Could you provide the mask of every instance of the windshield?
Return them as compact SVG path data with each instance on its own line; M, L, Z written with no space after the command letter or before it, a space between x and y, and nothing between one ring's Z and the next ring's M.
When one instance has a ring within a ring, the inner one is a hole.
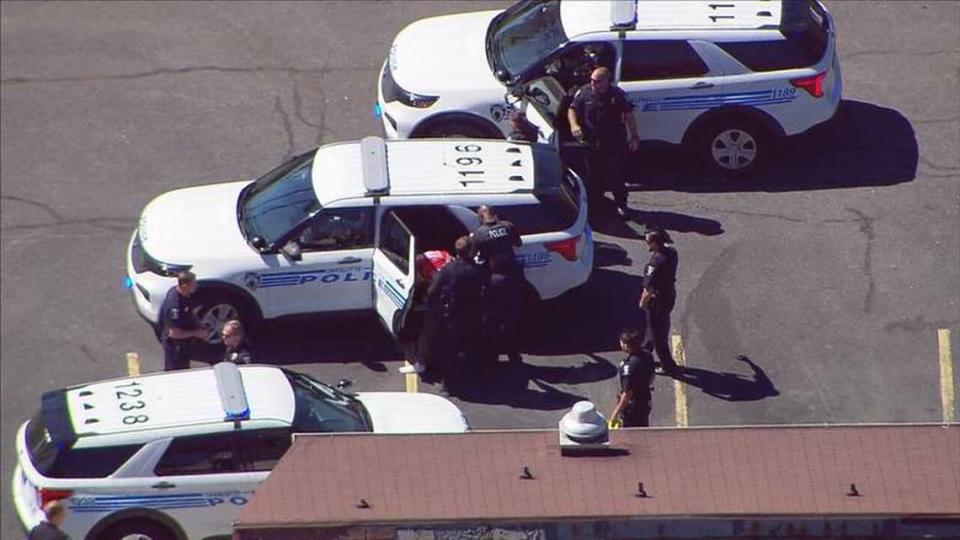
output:
M366 411L360 401L306 375L293 372L285 372L294 392L295 400L295 410L293 422L294 430L300 432L367 432L371 431Z
M563 30L560 15L560 0L550 0L546 2L533 0L526 2L522 2L508 9L494 20L488 35L488 54L495 70L503 69L512 78L525 72L567 41L567 37Z
M240 196L238 216L240 220L240 226L247 238L259 236L269 245L273 245L295 226L303 221L320 207L312 185L312 168L314 152L309 153L296 157L271 171L244 189Z

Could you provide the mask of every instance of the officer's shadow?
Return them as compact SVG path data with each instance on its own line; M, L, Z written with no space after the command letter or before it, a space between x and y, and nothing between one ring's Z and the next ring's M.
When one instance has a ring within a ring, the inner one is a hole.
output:
M466 375L462 388L458 388L454 395L464 401L476 403L504 405L519 408L541 410L552 410L567 409L577 402L587 398L558 389L555 384L576 384L594 382L610 378L616 374L616 368L606 360L598 356L590 355L590 360L580 365L567 367L547 366L539 366L525 362L520 364L506 363L499 363L481 371L472 372Z
M754 401L779 395L779 391L775 387L773 383L762 369L746 356L738 355L737 359L745 363L752 371L751 375L744 375L727 372L713 372L708 370L692 367L685 367L676 378L685 383L701 389L705 394L728 401Z

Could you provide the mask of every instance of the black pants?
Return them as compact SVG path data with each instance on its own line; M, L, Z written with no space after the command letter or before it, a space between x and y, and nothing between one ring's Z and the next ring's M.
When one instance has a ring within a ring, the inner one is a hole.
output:
M489 296L488 330L494 340L492 344L496 353L519 354L520 348L520 341L522 298L522 270L505 274L496 273L491 274L488 292Z
M614 202L621 207L625 207L627 202L627 193L625 181L626 144L615 142L591 146L587 158L587 165L589 173L587 188L590 203L596 204L602 199L605 192L609 191L613 192Z
M190 360L195 354L197 348L194 342L198 340L185 339L179 340L168 338L163 341L164 355L164 371L170 371L188 369L190 368Z
M623 427L649 427L649 417L651 410L651 397L647 391L647 395L636 398L627 405L621 414L622 423Z
M643 308L646 323L642 347L649 351L655 351L658 359L665 370L676 370L677 365L672 355L669 342L671 313L675 303L676 295L662 295L657 297L650 306Z

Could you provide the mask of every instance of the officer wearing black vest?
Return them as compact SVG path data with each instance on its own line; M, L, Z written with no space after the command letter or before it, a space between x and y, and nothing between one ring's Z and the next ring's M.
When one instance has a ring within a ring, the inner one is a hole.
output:
M445 266L436 274L427 291L428 317L432 317L431 330L436 341L428 347L439 363L436 367L448 390L456 388L463 367L477 358L482 337L482 316L484 309L484 291L487 281L486 271L473 261L474 249L468 237L464 235L455 241L456 258Z
M629 331L621 334L620 344L623 351L629 355L618 365L618 375L620 390L618 396L618 402L611 415L612 420L621 419L623 427L644 427L649 426L649 415L651 410L654 373L654 362L650 352L643 349L641 337L637 331Z
M645 313L646 327L643 346L647 350L655 350L663 370L674 375L679 369L672 356L668 340L670 329L670 318L677 296L675 283L678 263L678 255L675 249L666 245L672 241L666 231L655 229L646 233L645 240L652 255L644 269L644 282L639 304Z
M198 353L202 345L201 340L206 338L207 330L202 327L197 314L200 304L195 295L198 285L194 273L185 271L177 274L177 285L169 290L161 307L159 318L161 329L161 340L164 350L164 371L188 369L191 355Z
M623 91L611 83L611 72L605 67L598 67L591 74L590 82L576 92L567 114L572 136L587 143L589 147L587 162L589 172L588 193L595 209L606 191L612 191L617 210L621 217L626 217L628 212L625 179L626 149L635 152L639 147L639 139L632 105Z
M519 351L522 297L523 269L514 252L514 248L522 245L522 240L513 223L500 219L492 207L485 205L478 209L477 214L481 224L471 235L471 239L478 252L478 259L487 266L490 273L489 298L489 322L499 340L500 349L506 352L511 362L521 362L522 358Z

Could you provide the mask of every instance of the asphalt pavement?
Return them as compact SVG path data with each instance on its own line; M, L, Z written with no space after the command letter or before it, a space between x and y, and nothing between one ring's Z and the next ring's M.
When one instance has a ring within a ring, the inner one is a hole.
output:
M958 380L941 381L942 359L957 354L960 329L960 103L960 2L833 2L827 2L837 21L845 99L835 119L794 142L780 161L752 183L712 177L692 168L683 152L654 145L642 149L630 201L638 220L668 228L680 253L679 298L672 320L689 369L682 383L658 378L652 420L657 426L786 423L941 422L945 391ZM36 411L43 390L125 374L127 351L139 352L144 372L162 368L162 351L123 287L125 247L141 210L153 197L174 188L259 176L287 157L324 143L383 133L372 113L378 71L394 35L407 24L424 16L481 9L480 2L330 2L309 3L0 3L0 291L2 538L20 534L8 494L17 426ZM506 366L486 376L459 403L476 428L553 427L572 402L589 398L608 411L614 400L617 333L634 322L640 268L648 256L634 229L617 222L597 228L596 269L585 289L540 311L527 344L524 366ZM403 357L376 323L364 320L305 320L272 326L264 338L272 360L331 380L352 379L356 390L405 390L405 378L396 371Z

